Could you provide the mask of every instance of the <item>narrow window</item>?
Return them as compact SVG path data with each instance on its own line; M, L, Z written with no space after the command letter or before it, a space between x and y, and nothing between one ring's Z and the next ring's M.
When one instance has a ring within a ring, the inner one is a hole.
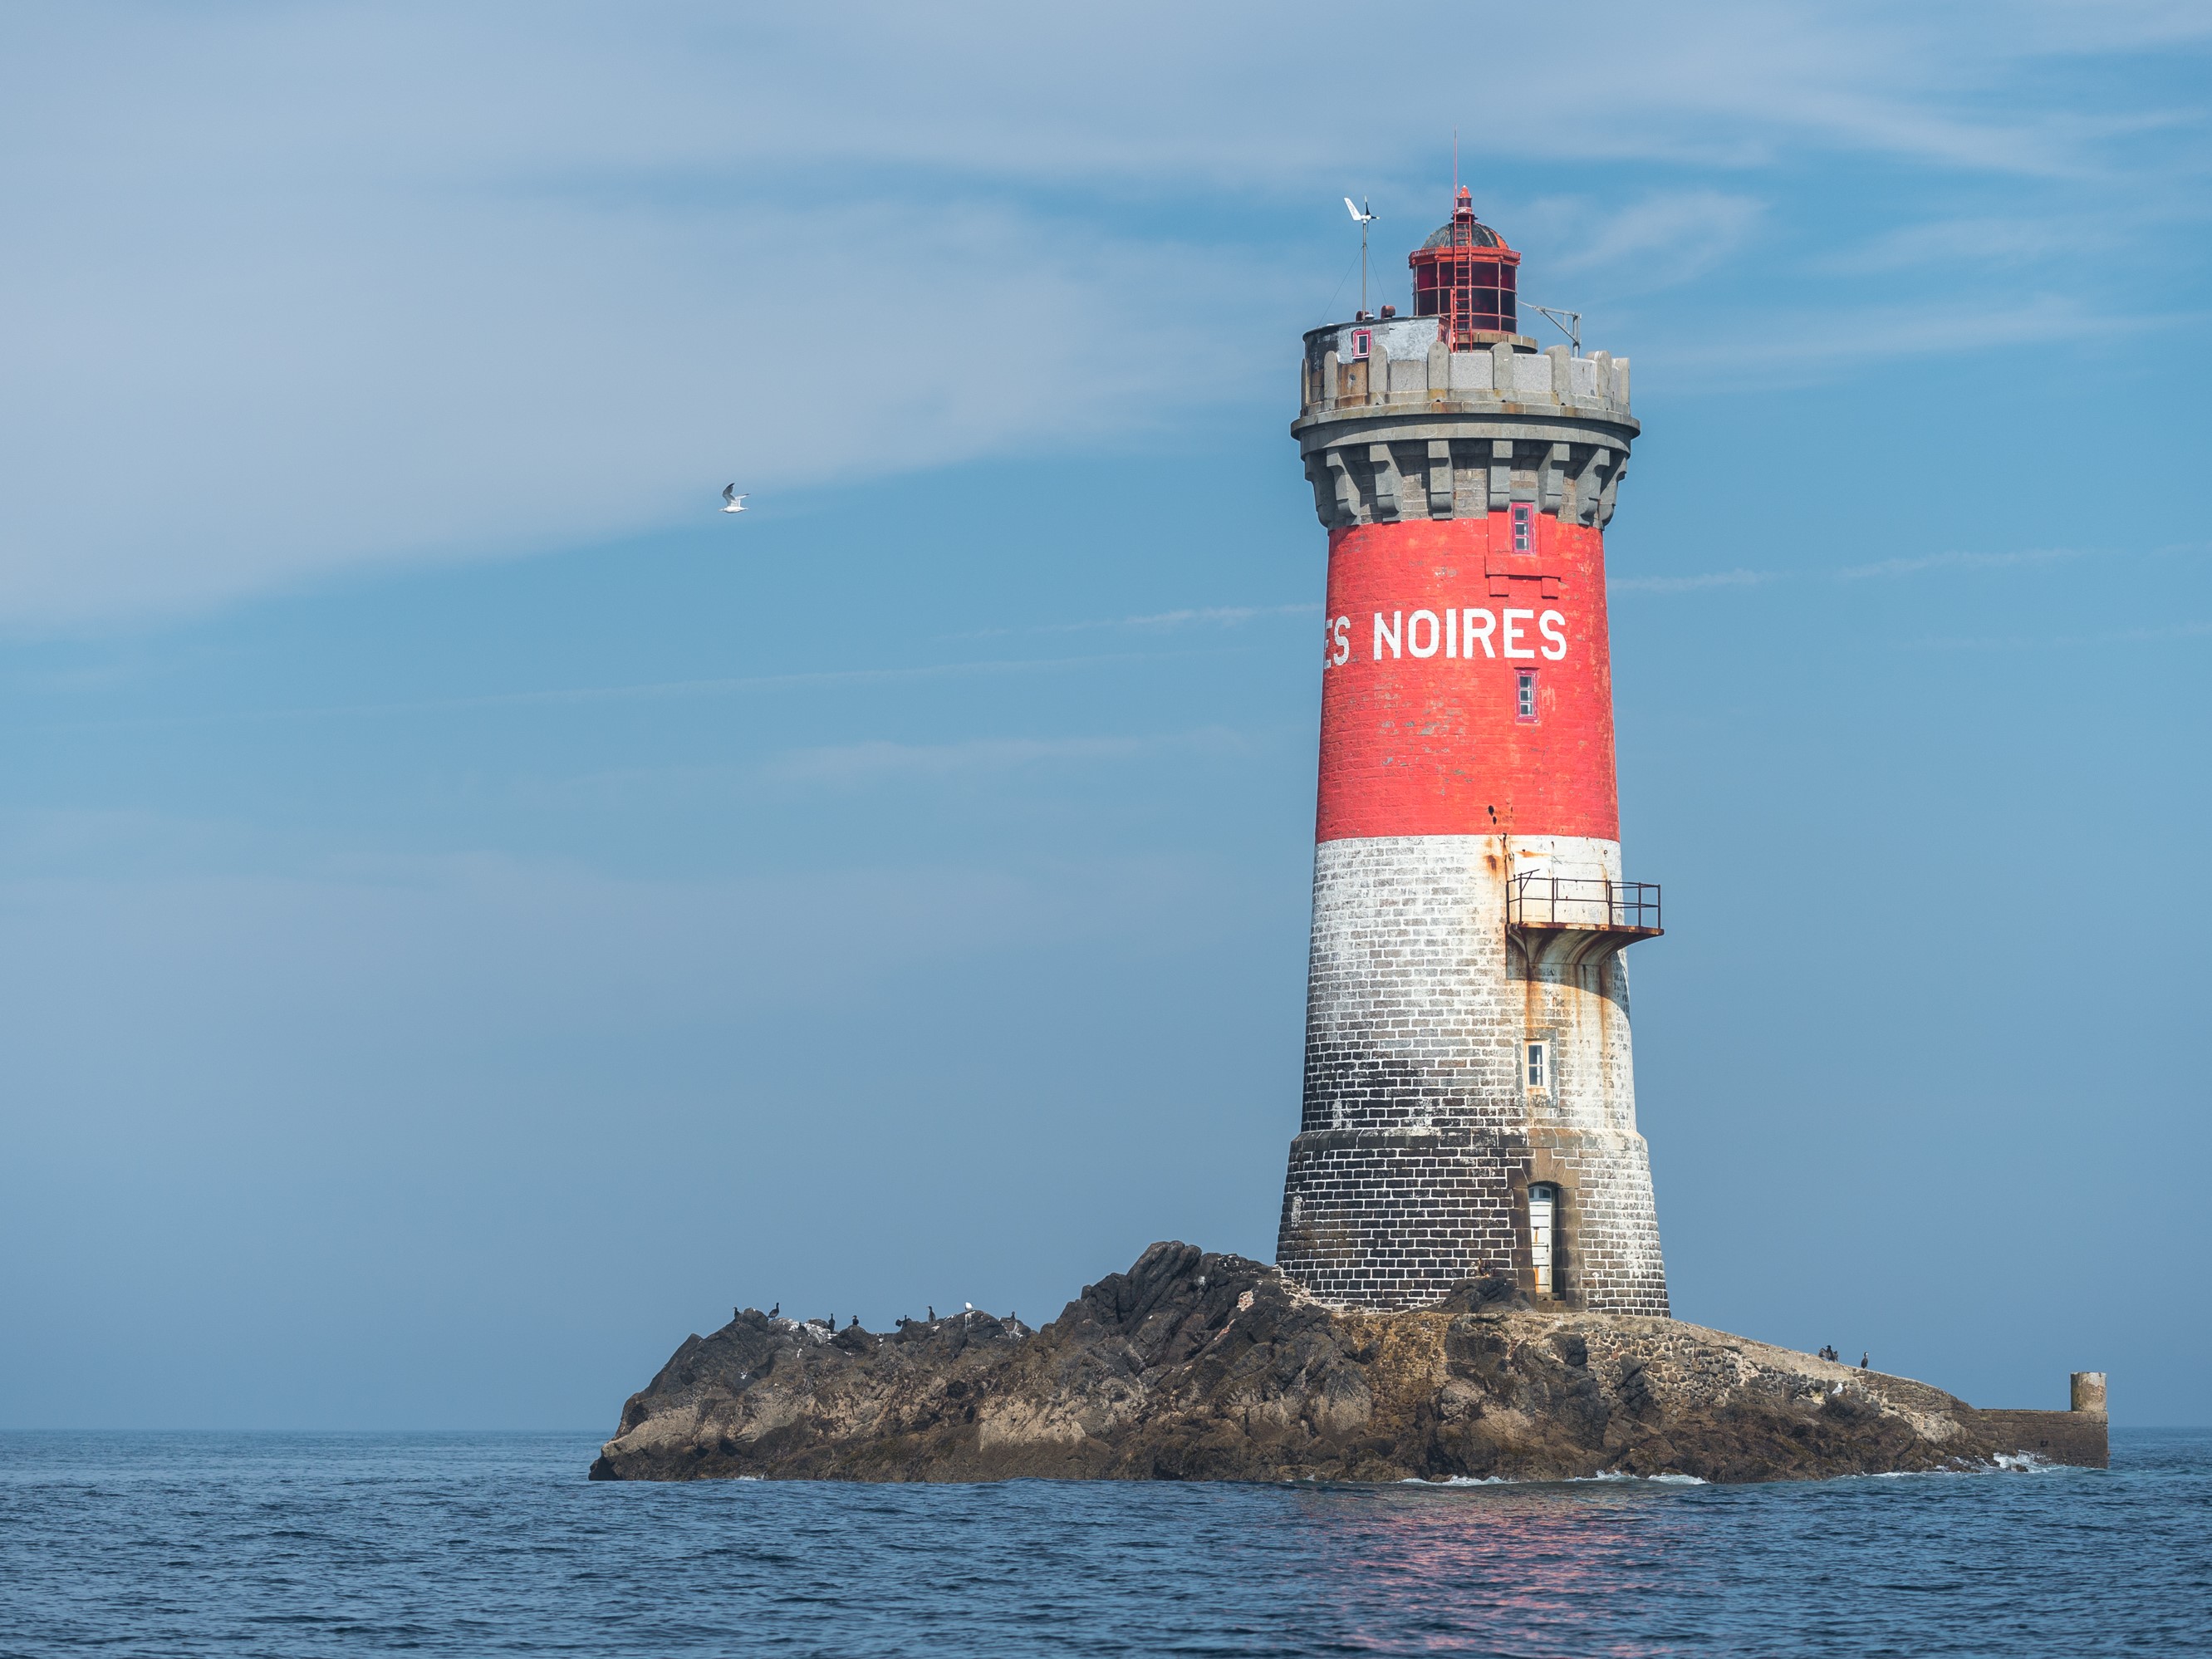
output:
M1520 670L1516 673L1516 720L1525 723L1534 723L1538 718L1537 674L1534 670Z
M1371 352L1372 337L1371 331L1365 330L1354 330L1350 336L1352 356L1354 360L1368 359Z
M1558 1189L1548 1183L1537 1183L1528 1188L1531 1253L1536 1293L1547 1296L1553 1293Z
M1526 1044L1527 1065L1527 1085L1530 1089L1545 1090L1549 1089L1549 1068L1548 1042L1538 1041Z
M1512 538L1512 550L1518 555L1533 552L1533 507L1524 504L1516 504L1511 508Z

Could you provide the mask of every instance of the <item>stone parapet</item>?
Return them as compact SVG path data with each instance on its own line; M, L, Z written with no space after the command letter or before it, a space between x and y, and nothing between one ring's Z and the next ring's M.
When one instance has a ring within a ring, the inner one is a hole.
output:
M1327 526L1480 516L1522 501L1569 522L1601 527L1610 520L1631 444L1641 429L1629 409L1629 362L1601 351L1580 358L1561 345L1539 353L1528 341L1504 337L1481 351L1447 350L1432 318L1332 325L1308 333L1301 374L1301 414L1293 425L1322 522Z

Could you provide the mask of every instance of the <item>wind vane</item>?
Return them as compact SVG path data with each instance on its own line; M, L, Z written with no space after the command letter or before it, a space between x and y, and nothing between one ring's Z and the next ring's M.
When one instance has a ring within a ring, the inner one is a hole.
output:
M1362 285L1359 313L1363 319L1367 314L1368 259L1369 227L1378 217L1367 209L1367 198L1364 198L1357 207L1347 195L1345 204L1352 218L1360 224L1362 234L1361 262Z

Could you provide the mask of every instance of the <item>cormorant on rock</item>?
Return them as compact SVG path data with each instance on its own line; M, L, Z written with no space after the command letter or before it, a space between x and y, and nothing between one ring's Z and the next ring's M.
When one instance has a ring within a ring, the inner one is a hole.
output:
M779 1317L781 1314L781 1304L779 1300L769 1310L769 1316L772 1319Z
M849 1328L858 1328L860 1322L857 1315L852 1316L851 1322Z
M936 1318L934 1312L933 1304L927 1304L927 1310L929 1322L934 1324Z
M1865 1370L1869 1368L1869 1356L1868 1352L1863 1351L1863 1354L1860 1369Z

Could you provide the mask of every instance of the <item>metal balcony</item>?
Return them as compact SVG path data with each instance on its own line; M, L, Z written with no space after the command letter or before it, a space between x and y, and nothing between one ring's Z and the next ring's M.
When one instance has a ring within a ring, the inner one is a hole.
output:
M1603 960L1630 944L1663 933L1659 884L1612 881L1607 878L1526 873L1510 878L1507 896L1508 935L1531 964L1577 964Z

